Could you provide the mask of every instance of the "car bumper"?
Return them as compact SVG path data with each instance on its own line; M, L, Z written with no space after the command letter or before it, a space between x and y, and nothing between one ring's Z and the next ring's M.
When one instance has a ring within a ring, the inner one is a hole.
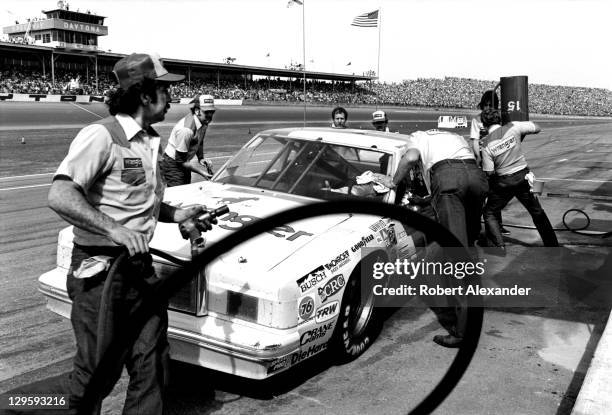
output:
M279 330L227 317L210 314L201 317L169 310L168 315L169 319L168 338L170 345L170 355L173 359L243 377L254 379L264 379L285 369L280 368L272 373L270 369L273 364L299 351L299 336L296 329ZM47 297L47 307L52 311L67 318L70 318L71 302L65 289L66 269L56 268L39 277L39 291Z

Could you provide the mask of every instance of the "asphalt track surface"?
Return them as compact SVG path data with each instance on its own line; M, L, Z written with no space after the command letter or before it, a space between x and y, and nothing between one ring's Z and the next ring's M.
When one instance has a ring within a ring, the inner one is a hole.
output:
M564 247L561 256L532 248L540 243L537 234L531 229L514 228L508 241L510 255L502 260L491 258L498 278L514 278L521 282L545 277L555 268L559 277L550 293L563 298L555 308L487 308L482 337L475 360L457 388L438 410L442 414L566 414L571 408L610 310L609 270L602 265L611 252L609 240L559 231L559 238ZM0 368L0 393L39 381L54 382L70 369L74 343L69 322L46 310L44 298L37 291L37 276L54 266L57 233L66 224L45 206L51 176L79 128L106 115L104 106L97 104L0 104L0 215ZM364 355L350 364L335 366L321 357L269 383L258 383L203 369L177 364L172 366L169 413L254 413L299 414L405 413L429 391L445 371L456 352L432 345L431 336L442 331L432 314L424 310L402 309L390 316L380 337ZM540 178L546 178L545 195L541 200L555 228L562 228L561 215L569 208L582 208L592 218L591 230L612 231L610 216L612 209L612 124L610 120L531 117L545 128L541 134L529 137L525 144L530 165ZM225 107L218 110L207 136L207 154L220 164L259 130L303 124L302 107ZM392 129L404 132L435 127L436 116L459 114L451 111L423 111L388 108ZM104 405L104 414L119 414L127 381L124 376ZM527 226L531 223L518 203L511 203L504 213L505 223ZM349 108L349 123L356 128L368 128L372 108ZM187 108L175 104L157 130L165 137ZM307 125L327 126L330 108L308 108ZM587 294L574 295L583 286L591 287ZM569 218L580 224L580 215Z

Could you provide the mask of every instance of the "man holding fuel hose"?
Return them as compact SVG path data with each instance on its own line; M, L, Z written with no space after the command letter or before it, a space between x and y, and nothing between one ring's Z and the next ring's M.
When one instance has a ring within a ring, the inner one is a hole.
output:
M49 207L74 226L74 245L71 264L67 280L67 290L72 302L71 320L76 340L77 350L67 392L71 409L82 407L85 390L100 359L122 322L143 297L142 280L154 275L148 246L158 221L179 223L206 213L205 207L200 206L187 209L174 208L162 202L165 186L158 167L160 153L160 137L150 126L163 120L170 106L169 84L185 77L169 73L156 55L134 53L116 62L114 70L119 86L111 95L107 103L111 115L82 129L71 144L69 151L54 176L49 195ZM123 414L162 414L168 355L166 304L156 304L156 311L149 319L132 347L99 394L102 398L108 394L120 376L122 366L126 365L130 378ZM127 250L130 258L125 265L117 268L118 275L114 279L109 301L102 301L105 282L111 262ZM200 230L210 230L216 219L199 221ZM93 412L101 410L98 403Z

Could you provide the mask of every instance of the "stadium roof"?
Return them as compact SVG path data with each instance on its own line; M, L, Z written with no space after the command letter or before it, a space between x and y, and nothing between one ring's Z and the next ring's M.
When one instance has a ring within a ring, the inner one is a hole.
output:
M82 12L79 10L71 10L63 8L55 8L57 9L47 10L42 12L46 14L58 11L64 12L68 14L72 13L76 15L91 16L106 18L108 16L103 16L90 11Z
M289 77L300 78L303 76L303 72L299 70L285 69L243 65L229 64L176 59L170 58L161 58L166 65L177 66L190 66L210 71L215 71L219 70L224 73L249 74L262 76L281 77ZM54 53L71 55L75 56L94 55L99 58L105 58L109 60L117 60L127 56L124 54L100 51L95 52L89 51L68 51L47 46L18 44L10 42L4 42L0 41L0 52L5 53L34 53L49 54ZM367 81L377 79L376 77L357 75L306 71L306 77L310 80L359 81Z

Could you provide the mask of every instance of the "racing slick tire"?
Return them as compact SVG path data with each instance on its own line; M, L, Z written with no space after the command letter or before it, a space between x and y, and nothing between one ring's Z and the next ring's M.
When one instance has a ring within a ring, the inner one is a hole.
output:
M362 270L372 270L372 263L383 261L387 258L381 251L367 257L355 267L348 280L342 299L341 306L335 330L331 340L331 351L338 363L346 363L352 361L365 352L380 332L382 325L381 310L374 306L374 296L370 286L368 289L369 295L362 296L362 284L371 284L373 279L367 276L362 277Z

